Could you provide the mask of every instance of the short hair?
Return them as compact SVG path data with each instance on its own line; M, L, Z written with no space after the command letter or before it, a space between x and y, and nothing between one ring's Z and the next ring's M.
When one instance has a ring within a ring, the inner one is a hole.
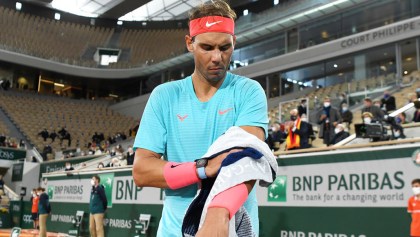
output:
M372 102L372 99L369 97L367 97L363 100L367 102Z
M100 183L100 177L97 175L93 175L93 179L94 178L99 181L97 182Z
M413 181L412 179L411 185L413 185L417 183L420 184L420 179L414 179Z
M302 99L301 102L301 103L305 103L307 100L306 99Z
M325 100L331 100L329 96L325 96L324 99Z
M229 18L235 20L237 16L235 12L229 5L229 4L222 0L214 0L207 3L204 3L192 9L189 13L189 21L200 18L208 16L219 16Z

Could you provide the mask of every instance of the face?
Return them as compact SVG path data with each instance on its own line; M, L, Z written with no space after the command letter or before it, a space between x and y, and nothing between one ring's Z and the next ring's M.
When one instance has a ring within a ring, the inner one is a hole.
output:
M195 64L195 74L213 84L218 82L224 78L228 69L236 40L236 38L230 34L213 32L196 35L193 40L190 36L186 36L186 42L188 50L193 53Z
M413 182L412 187L420 187L420 183L414 183Z
M365 107L369 107L373 104L369 101L364 101L364 105Z

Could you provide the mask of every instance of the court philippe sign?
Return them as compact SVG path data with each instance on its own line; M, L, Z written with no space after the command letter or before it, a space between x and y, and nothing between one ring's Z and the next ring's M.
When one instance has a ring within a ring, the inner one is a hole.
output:
M348 48L375 41L394 36L399 35L405 34L412 31L420 29L420 20L412 20L414 21L402 23L392 26L380 29L364 34L348 38L341 40L340 45L342 49Z

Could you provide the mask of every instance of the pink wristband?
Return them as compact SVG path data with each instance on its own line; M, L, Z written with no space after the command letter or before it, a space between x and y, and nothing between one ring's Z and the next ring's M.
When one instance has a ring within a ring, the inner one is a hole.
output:
M230 219L234 216L239 209L245 202L247 200L248 194L248 190L245 184L243 183L238 185L237 185L226 190L222 192L215 196L209 205L208 208L215 207L220 207L225 208L229 211L230 215Z
M196 170L196 166L195 162L179 163L171 162L167 162L165 166L164 165L163 174L165 179L170 189L178 189L199 182L200 180L197 174Z

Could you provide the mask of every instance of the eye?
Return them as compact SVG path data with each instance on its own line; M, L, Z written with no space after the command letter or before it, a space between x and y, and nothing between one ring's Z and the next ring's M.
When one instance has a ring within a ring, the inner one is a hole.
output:
M204 45L203 44L202 49L206 51L211 51L213 48L210 46L208 45Z
M231 45L226 45L221 47L220 46L220 51L226 51L230 49L231 47Z

